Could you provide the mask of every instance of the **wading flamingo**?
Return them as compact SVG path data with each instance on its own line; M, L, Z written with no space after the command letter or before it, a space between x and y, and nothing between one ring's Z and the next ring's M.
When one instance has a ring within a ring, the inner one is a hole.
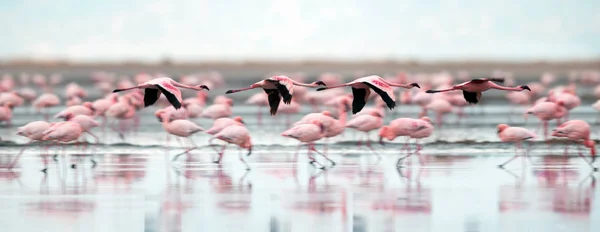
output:
M519 150L522 150L523 154L529 158L527 151L523 150L522 146L522 142L526 140L532 139L537 137L536 134L529 130L521 127L512 127L506 124L498 124L497 127L497 134L502 142L511 142L515 143L515 155L510 159L503 163L498 166L503 169L505 165L509 163L513 160L520 156ZM523 166L525 161L523 160Z
M223 155L228 144L234 144L243 149L248 149L248 152L246 156L250 156L252 152L252 147L251 138L248 131L246 127L241 125L232 125L225 128L219 132L214 135L208 142L212 144L212 140L218 139L223 141L227 143L223 145L219 153L219 158L213 163L220 163L222 159ZM239 159L246 165L246 170L250 170L250 167L244 159L242 153L239 153Z
M584 121L580 120L570 120L560 125L560 126L553 130L552 136L559 137L565 137L571 140L582 144L586 147L590 149L591 161L588 162L586 158L582 154L580 148L578 154L586 163L592 167L594 171L597 171L597 168L593 166L596 156L595 142L590 139L590 127L588 123ZM566 147L565 150L566 153Z

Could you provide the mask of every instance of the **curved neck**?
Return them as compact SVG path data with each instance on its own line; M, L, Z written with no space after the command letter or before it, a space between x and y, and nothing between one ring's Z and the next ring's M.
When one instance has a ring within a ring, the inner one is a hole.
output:
M343 125L345 125L347 120L347 113L344 108L346 106L342 105L339 108L339 116L338 121Z
M511 87L501 86L494 83L490 81L488 81L488 83L490 86L490 88L498 89L500 90L515 91L519 91L524 90L519 87Z
M165 113L161 116L162 120L162 125L165 130L167 129L169 122L169 116ZM168 116L165 116L166 115Z

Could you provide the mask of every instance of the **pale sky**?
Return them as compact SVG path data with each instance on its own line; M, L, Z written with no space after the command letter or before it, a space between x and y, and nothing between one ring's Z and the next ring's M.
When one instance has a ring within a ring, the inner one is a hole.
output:
M325 58L361 60L378 58L436 60L445 59L578 59L600 58L600 0L538 0L516 1L509 0L415 1L393 0L384 1L362 0L249 0L243 1L221 0L85 0L1 0L0 5L0 59L19 57L40 58L64 58L74 60L136 60L155 61L167 55L176 60L240 60L263 59L277 60Z

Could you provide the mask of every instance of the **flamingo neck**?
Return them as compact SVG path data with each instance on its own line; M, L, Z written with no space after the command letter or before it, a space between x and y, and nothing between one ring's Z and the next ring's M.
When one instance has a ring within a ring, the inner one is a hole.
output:
M343 108L346 107L342 105L341 107L340 105L339 112L339 117L338 121L343 125L345 125L347 120L347 113L345 109Z
M382 78L380 78L380 82L381 81L389 85L390 86L396 87L400 87L408 89L412 88L413 87L409 84L402 84L389 82L386 80Z
M291 81L294 85L306 87L314 88L318 86L317 84L313 83L309 84L298 82L294 80L291 80Z
M192 86L184 84L179 83L175 81L172 82L174 86L182 88L190 89L195 90L197 90L197 87L196 86Z
M488 85L489 84L491 88L502 90L513 91L522 91L523 89L519 87L511 87L501 86L494 83L490 81L488 81Z

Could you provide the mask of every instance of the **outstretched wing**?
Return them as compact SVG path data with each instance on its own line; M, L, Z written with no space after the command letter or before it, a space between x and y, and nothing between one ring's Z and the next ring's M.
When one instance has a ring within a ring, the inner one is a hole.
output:
M181 99L181 95L178 89L175 88L176 92L177 90L178 95L177 95L166 89L162 86L160 85L156 85L165 96L171 105L173 105L174 108L177 109L181 108L181 104L182 100Z
M352 88L353 97L352 106L352 110L353 114L355 114L359 112L363 109L366 104L366 101L370 92L370 90L365 88Z
M145 90L144 99L144 107L147 107L154 104L158 99L159 98L161 93L159 89L146 88Z
M362 82L365 84L375 91L378 95L380 95L390 110L394 108L396 104L392 97L394 97L393 91L389 87L387 92L381 89L377 86L375 86L372 84L368 82ZM390 93L391 91L391 95L390 97Z
M264 89L268 96L268 98L270 109L270 113L271 115L275 115L276 113L281 100L281 98L278 90L274 89Z
M476 104L478 103L481 96L481 93L477 92L472 92L464 91L463 89L463 95L465 100L471 104Z

